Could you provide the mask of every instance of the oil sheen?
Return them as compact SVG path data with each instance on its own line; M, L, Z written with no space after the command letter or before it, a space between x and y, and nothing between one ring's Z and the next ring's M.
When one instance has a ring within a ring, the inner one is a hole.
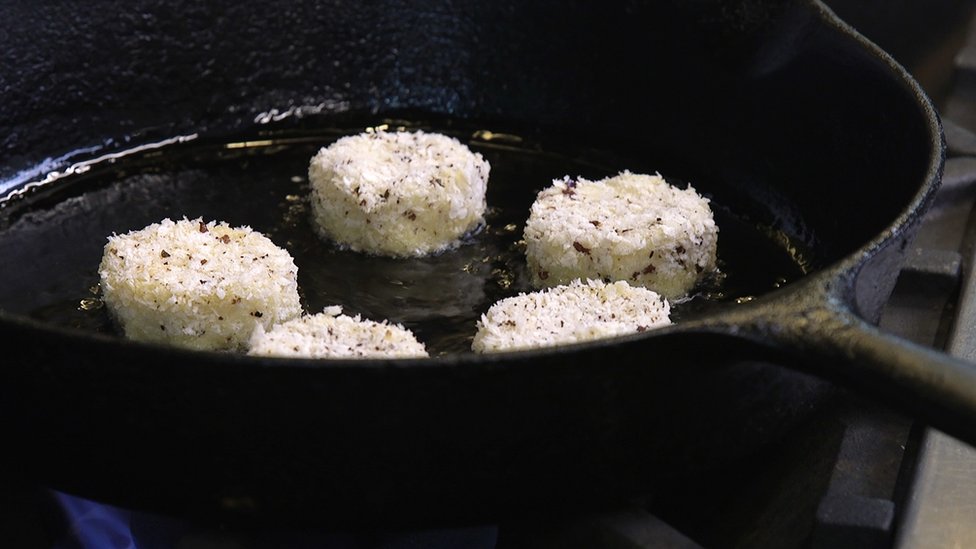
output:
M299 284L305 311L315 313L330 305L340 305L346 313L404 324L426 343L432 356L469 351L478 318L497 300L531 290L525 264L522 232L534 195L554 179L569 175L598 179L626 170L642 171L641 163L606 150L569 148L501 132L472 128L443 131L459 138L491 163L486 224L452 250L425 258L384 258L348 251L318 238L309 226L307 166L314 152L343 135L363 130L359 128L337 128L225 140L174 140L163 146L113 155L7 201L0 210L0 258L6 269L0 293L0 310L64 327L115 335L110 317L98 298L97 270L107 236L134 230L165 218L200 217L253 227L290 252L299 268ZM723 205L722 195L710 193L709 181L693 180L695 188L710 198L719 230L719 274L703 284L691 298L673 306L674 321L750 300L803 275L808 265L801 248L784 235L738 215ZM665 174L673 183L681 185L683 174Z

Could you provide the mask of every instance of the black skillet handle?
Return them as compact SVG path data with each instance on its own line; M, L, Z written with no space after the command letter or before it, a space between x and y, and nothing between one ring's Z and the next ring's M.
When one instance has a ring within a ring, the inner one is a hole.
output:
M829 301L821 307L783 318L777 330L762 329L765 337L800 351L810 370L882 398L895 408L903 410L949 434L976 446L976 363L968 362L883 332L854 314L842 304Z

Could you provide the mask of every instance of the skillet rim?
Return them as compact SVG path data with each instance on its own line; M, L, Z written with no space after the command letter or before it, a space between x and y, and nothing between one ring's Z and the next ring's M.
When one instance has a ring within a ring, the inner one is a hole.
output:
M882 61L892 74L914 97L929 130L929 163L918 190L906 206L881 232L858 249L817 273L834 272L839 277L848 277L847 284L851 285L855 276L868 260L906 232L913 224L925 215L941 185L946 153L946 144L941 120L932 101L913 77L894 58L841 19L821 0L812 0L813 6L818 10L821 22L843 33L855 41L867 52ZM828 297L842 297L838 289L834 289ZM845 290L852 291L848 286Z

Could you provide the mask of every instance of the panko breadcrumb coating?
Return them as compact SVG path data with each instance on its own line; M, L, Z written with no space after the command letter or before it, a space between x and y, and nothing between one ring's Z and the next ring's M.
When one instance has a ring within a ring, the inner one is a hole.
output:
M633 287L622 281L608 284L598 280L581 281L577 279L568 284L504 299L494 304L480 320L472 345L474 351L483 353L527 349L579 342L640 332L670 324L670 306L666 300L653 291L640 287Z
M352 317L341 315L341 307L333 306L325 309L322 313L296 319L274 326L268 332L258 326L251 338L249 354L260 356L300 357L311 358L408 358L429 356L425 348L410 331L400 325L361 319L359 315Z
M128 338L139 341L163 343L192 349L244 351L255 326L267 327L300 316L301 309L297 285L297 267L288 252L278 247L266 237L248 227L232 228L227 223L205 222L201 219L174 221L165 219L144 229L108 238L99 269L102 297L108 309Z
M524 232L527 262L535 287L545 287L565 284L576 278L622 280L654 290L670 300L686 296L704 275L716 271L718 229L707 201L690 186L683 190L668 184L661 176L639 175L625 171L617 176L597 181L565 177L539 193L530 213Z
M455 139L435 133L376 131L342 138L317 153L310 162L309 173L313 226L320 235L356 251L399 257L427 255L456 246L463 235L482 224L486 205L485 197L490 168L486 161Z

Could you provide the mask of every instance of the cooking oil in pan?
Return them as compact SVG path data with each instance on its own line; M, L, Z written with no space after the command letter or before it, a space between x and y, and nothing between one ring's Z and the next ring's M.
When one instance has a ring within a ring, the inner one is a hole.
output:
M115 333L107 312L98 299L97 270L106 236L141 228L164 218L201 217L255 228L292 253L298 267L304 310L315 313L330 305L341 305L346 313L401 323L414 331L434 355L468 351L478 318L497 300L530 290L521 234L535 194L554 179L569 175L598 179L626 169L641 171L641 164L606 151L566 149L491 131L448 131L485 156L491 165L486 226L467 236L459 248L430 257L405 259L381 258L348 251L320 240L310 228L307 171L309 158L321 147L354 129L328 130L231 141L171 140L166 145L106 156L65 177L54 178L0 208L0 257L6 267L0 287L0 309L61 326L105 333ZM719 229L719 260L722 274L707 281L691 299L673 306L674 321L752 299L803 275L806 261L790 238L741 217L723 204L722 195L710 195ZM708 181L694 180L696 189L710 196Z

